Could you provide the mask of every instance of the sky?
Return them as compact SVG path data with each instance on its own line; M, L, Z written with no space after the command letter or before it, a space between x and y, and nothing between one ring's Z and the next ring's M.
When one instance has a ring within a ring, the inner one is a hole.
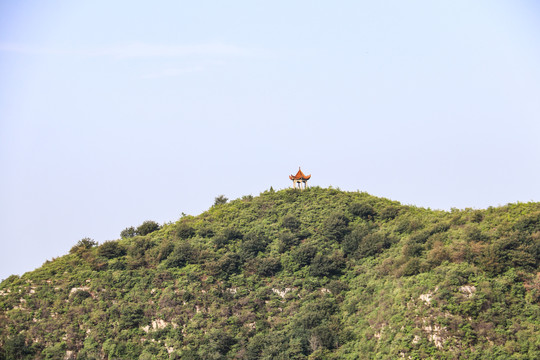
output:
M540 5L535 0L369 1L126 1L0 1L0 279L33 270L48 260L65 254L79 240L88 236L100 243L117 238L123 229L150 220L173 223L184 214L197 215L211 207L216 196L223 194L230 199L293 185L287 177L299 168L312 176L309 185L362 191L408 204L435 209L482 208L516 202L540 201Z

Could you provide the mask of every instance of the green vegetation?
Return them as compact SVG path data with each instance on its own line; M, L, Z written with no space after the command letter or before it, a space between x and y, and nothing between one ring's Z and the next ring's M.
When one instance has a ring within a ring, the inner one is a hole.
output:
M257 197L247 196L230 202L222 195L209 210L198 216L184 216L177 222L160 227L151 221L122 231L122 239L97 245L92 239L82 239L64 256L45 263L41 268L20 276L12 276L0 283L0 359L392 359L396 358L477 359L539 359L540 351L540 203L520 203L482 210L435 211L401 204L364 193L314 187L303 191L296 190L266 191Z

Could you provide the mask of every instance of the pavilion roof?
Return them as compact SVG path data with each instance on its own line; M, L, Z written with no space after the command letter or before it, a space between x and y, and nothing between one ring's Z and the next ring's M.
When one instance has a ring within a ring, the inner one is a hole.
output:
M302 172L300 168L299 167L298 173L297 171L296 175L291 175L288 177L292 180L309 180L311 176L312 175L306 175Z

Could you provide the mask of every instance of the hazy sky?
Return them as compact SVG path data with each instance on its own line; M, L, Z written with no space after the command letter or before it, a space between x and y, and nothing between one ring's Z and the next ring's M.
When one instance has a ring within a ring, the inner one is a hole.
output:
M0 279L34 269L48 259L65 254L80 238L89 237L101 242L119 237L120 230L152 218L160 223L177 220L182 212L195 215L209 208L218 194L233 198L291 186L288 176L301 168L313 177L309 185L364 191L414 205L441 209L496 206L512 202L540 201L540 6L536 0L360 1L92 1L1 1L0 10Z

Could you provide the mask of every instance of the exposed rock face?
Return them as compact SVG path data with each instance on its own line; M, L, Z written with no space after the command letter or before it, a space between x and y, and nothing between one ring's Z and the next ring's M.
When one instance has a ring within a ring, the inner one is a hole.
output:
M285 288L284 290L280 290L275 288L272 288L272 291L282 298L285 298L286 294L294 289L291 288Z
M476 291L476 287L473 285L464 285L466 286L462 286L458 289L467 297L472 297Z

